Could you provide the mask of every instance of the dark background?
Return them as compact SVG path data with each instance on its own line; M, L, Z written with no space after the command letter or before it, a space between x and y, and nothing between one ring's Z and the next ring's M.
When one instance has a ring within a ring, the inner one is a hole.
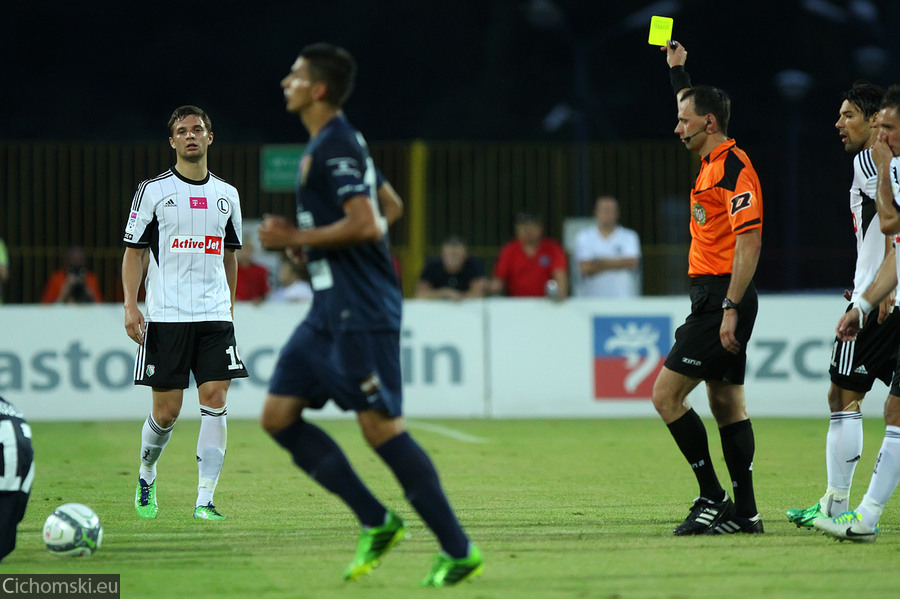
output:
M676 113L663 53L646 43L650 13L675 17L674 37L690 51L687 66L694 82L720 85L733 99L731 134L752 158L763 182L766 216L764 242L769 261L785 260L786 268L758 273L759 286L777 291L849 286L855 251L846 198L852 170L834 129L841 92L860 77L885 85L900 80L900 3L887 0L748 2L635 2L523 0L386 1L334 0L326 2L187 3L153 5L96 2L89 5L16 3L5 6L0 47L4 61L0 138L11 140L165 141L165 123L174 107L191 102L210 111L219 143L273 143L302 141L306 135L295 117L285 114L279 84L303 44L326 40L349 48L360 65L357 88L345 111L371 142L412 139L494 141L498 140L614 142L620 140L672 139ZM800 273L789 265L797 255L816 251L834 252L835 268Z

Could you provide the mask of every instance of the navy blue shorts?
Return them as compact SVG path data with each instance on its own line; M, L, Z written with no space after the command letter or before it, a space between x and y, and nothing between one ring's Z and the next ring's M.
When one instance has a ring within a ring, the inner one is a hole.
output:
M299 325L280 352L268 389L270 394L299 397L309 401L312 407L321 408L330 398L343 410L361 411L373 409L384 412L393 418L402 415L402 380L400 364L399 335L398 331L372 332L348 332L336 333L315 329L304 322Z

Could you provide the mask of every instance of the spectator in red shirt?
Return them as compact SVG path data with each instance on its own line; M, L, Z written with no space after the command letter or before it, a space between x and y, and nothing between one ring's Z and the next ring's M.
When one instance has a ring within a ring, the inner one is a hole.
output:
M257 304L265 300L269 292L269 272L267 268L252 261L254 250L253 244L245 237L242 248L237 251L238 268L237 273L237 283L235 293L236 301L251 301Z
M510 297L542 297L551 294L557 299L565 299L568 295L567 255L559 243L543 236L543 227L540 218L532 214L522 213L517 216L515 227L516 239L505 244L501 250L494 271L494 279L491 284L492 294L504 294Z

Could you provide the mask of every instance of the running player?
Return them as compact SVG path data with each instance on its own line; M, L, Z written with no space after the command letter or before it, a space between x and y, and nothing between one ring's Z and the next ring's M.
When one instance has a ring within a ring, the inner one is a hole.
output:
M894 236L895 247L882 264L874 280L860 296L853 307L838 321L837 334L842 341L849 342L865 328L865 318L877 308L879 303L893 294L900 279L900 258L895 246L900 239L900 215L897 210L900 199L900 178L898 174L899 161L895 157L900 156L900 86L894 85L887 90L878 117L879 134L871 150L871 157L877 171L876 204L882 233ZM822 517L813 520L814 527L837 539L858 542L874 542L879 534L878 523L886 505L900 481L900 361L896 366L884 410L886 429L883 441L867 491L857 508L832 518Z
M422 586L446 587L478 575L483 568L481 554L462 529L444 493L430 458L406 431L402 416L402 393L399 354L401 295L385 237L388 222L381 216L376 192L377 176L363 136L346 120L341 108L351 92L356 70L354 59L343 49L327 44L315 44L304 48L281 83L288 111L297 114L312 138L300 163L297 194L298 229L282 217L265 216L258 235L264 248L305 250L314 296L311 309L283 348L275 366L262 416L262 427L293 456L294 462L319 484L342 499L356 515L362 527L354 559L343 573L346 580L357 580L378 565L383 555L405 536L406 525L399 515L385 507L360 480L341 449L326 432L304 419L304 410L321 408L330 398L342 409L355 411L365 440L393 472L411 504L438 539L442 550Z
M156 466L182 408L183 394L192 372L198 388L201 417L197 448L199 479L194 518L219 521L225 518L214 506L213 496L226 454L226 396L231 379L249 376L237 351L232 317L237 273L235 250L241 248L241 211L238 190L207 170L207 151L213 140L211 121L204 111L194 106L182 106L169 119L169 143L175 151L176 163L170 170L140 184L133 201L124 237L126 247L122 268L126 333L139 345L135 368L135 384L151 386L153 407L142 429L139 478L135 494L135 508L142 518L156 518L158 511L156 496ZM146 321L136 302L143 271L143 253L149 248L150 256L146 279Z
M0 562L15 549L17 528L25 513L34 477L33 450L31 440L31 429L25 421L24 416L15 406L0 397L0 469Z
M654 385L651 399L694 473L701 490L686 519L672 532L676 535L762 533L764 528L757 510L752 481L752 465L755 448L753 430L746 410L743 386L747 347L757 315L757 296L753 281L761 246L762 198L758 177L746 154L727 136L731 101L725 92L710 86L692 87L684 66L688 52L675 41L665 46L672 84L678 101L678 123L675 129L685 147L701 156L701 168L691 194L689 273L691 280L691 313L675 334L675 342ZM710 408L718 424L724 456L735 495L734 504L719 482L711 462L705 425L687 401L688 394L702 381L706 382Z
M812 528L813 521L820 517L835 517L847 510L852 478L862 452L863 438L861 403L877 378L889 385L897 359L900 336L900 312L894 309L895 293L890 293L880 305L877 318L870 318L855 339L844 342L835 337L830 368L831 383L827 395L831 414L826 441L827 488L821 499L809 509L787 509L788 520L800 527ZM854 174L850 194L850 204L857 244L857 257L852 295L849 299L854 303L874 279L879 267L892 246L890 237L883 234L875 203L877 173L870 150L878 134L877 119L884 92L879 86L864 82L858 82L844 94L836 127L847 152L854 154L853 167Z

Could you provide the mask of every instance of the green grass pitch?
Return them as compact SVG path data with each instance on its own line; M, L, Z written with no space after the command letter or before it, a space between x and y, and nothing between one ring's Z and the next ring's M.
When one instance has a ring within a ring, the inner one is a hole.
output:
M670 531L685 516L696 493L694 478L662 423L657 420L411 420L410 431L432 455L458 516L486 556L485 573L474 582L450 589L422 589L415 587L430 567L438 546L404 499L392 475L363 442L353 420L319 421L342 444L358 471L382 500L406 517L411 533L366 580L345 584L340 577L355 548L357 525L344 505L308 479L253 421L229 421L229 448L215 503L228 518L225 522L194 521L191 517L196 490L196 421L179 421L159 464L158 495L161 513L156 521L140 520L132 509L141 423L33 423L37 473L26 518L19 528L18 547L0 566L0 574L121 574L122 598L393 598L443 595L478 598L784 597L897 596L894 572L900 552L900 503L894 498L881 520L882 534L874 545L839 543L787 523L783 511L815 503L824 488L824 440L828 419L756 419L755 484L766 535L677 538ZM102 548L91 558L58 558L45 551L40 533L45 517L64 502L86 502L100 515L105 531ZM850 503L855 506L864 492L884 433L881 418L873 411L865 420L865 447ZM710 442L720 479L727 477L716 432L710 428Z

